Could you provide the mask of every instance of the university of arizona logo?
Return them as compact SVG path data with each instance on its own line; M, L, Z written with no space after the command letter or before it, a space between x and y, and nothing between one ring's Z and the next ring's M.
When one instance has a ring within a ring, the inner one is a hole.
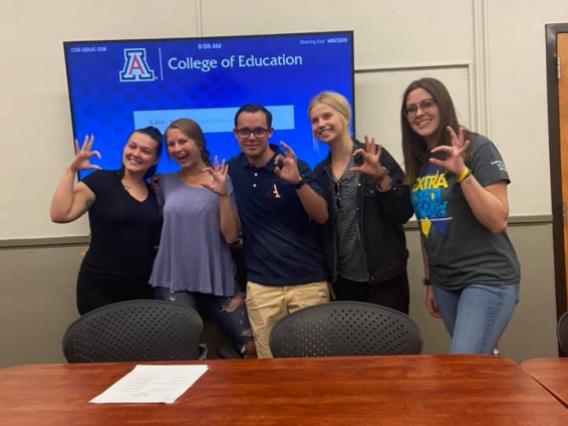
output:
M272 198L281 198L281 195L279 194L278 187L277 188L276 184L273 184L272 194Z
M266 198L277 199L283 198L282 197L276 184L275 182L272 187L265 192L264 195Z
M121 82L130 82L153 81L155 80L155 72L148 66L146 55L146 48L128 48L124 50L124 65L119 74Z

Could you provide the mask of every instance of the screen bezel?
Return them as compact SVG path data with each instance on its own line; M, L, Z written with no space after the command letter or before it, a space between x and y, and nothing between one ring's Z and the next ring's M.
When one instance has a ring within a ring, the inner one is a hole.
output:
M201 43L210 43L221 42L225 40L266 39L281 37L300 37L304 36L308 37L329 36L347 36L351 55L351 63L352 67L350 84L351 88L351 111L352 113L350 126L352 134L355 135L356 117L356 110L355 105L356 101L355 84L354 45L354 30L338 30L336 31L302 32L284 33L262 34L231 35L215 36L181 37L141 38L129 39L78 40L66 41L63 42L65 62L69 104L71 119L73 139L82 144L82 141L77 133L77 126L73 101L70 64L67 58L70 52L70 48L74 46L88 44L112 44L146 42L178 42ZM80 179L90 172L79 171L78 178ZM130 131L134 130L134 127L125 131L125 136ZM163 149L162 156L165 156L164 151Z

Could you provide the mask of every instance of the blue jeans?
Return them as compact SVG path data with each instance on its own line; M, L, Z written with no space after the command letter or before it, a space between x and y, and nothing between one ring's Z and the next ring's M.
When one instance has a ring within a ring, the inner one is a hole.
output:
M434 297L439 311L446 327L452 338L450 353L460 353L491 354L498 342L512 315L518 301L519 291L519 284L510 285L492 284L483 284L471 284L459 290L452 291L444 290L434 286L432 288Z
M191 306L203 316L209 316L223 334L227 339L235 351L242 356L248 342L252 341L252 333L245 306L243 297L241 303L231 307L232 297L218 296L187 291L171 292L168 288L156 287L154 290L154 297L157 299L166 300Z

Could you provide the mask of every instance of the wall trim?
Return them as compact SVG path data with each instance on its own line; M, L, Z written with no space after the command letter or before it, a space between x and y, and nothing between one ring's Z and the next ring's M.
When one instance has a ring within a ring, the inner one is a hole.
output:
M402 65L379 66L357 67L353 70L355 74L373 73L387 72L406 71L437 69L444 69L463 68L468 69L471 67L471 63L467 61L457 62L438 63L424 64Z
M11 239L0 240L0 250L35 248L45 248L71 246L83 246L88 244L90 239L89 235L78 235L76 236L48 237L33 238ZM517 227L520 226L543 225L552 224L552 215L519 215L509 218L509 225ZM418 228L418 224L416 220L411 220L405 225L405 229L409 230Z
M553 220L552 215L518 215L509 218L508 221L509 225L524 225L545 224L552 224Z
M200 38L204 36L203 22L202 1L200 0L196 0L195 4L196 12L196 30L197 34Z
M477 131L489 137L491 136L491 115L489 112L489 99L490 95L489 80L489 38L487 21L488 21L486 0L472 0L473 15L473 52L475 60L472 69L473 77L472 81L475 85L475 121L474 121Z
M508 220L508 226L513 227L517 227L539 225L548 225L552 224L552 215L517 215L519 216L510 217ZM403 226L407 230L418 229L418 222L413 219Z
M10 239L0 240L0 250L10 249L33 248L46 248L51 247L74 246L80 246L87 245L91 238L87 235L82 235L80 236L47 237L32 238Z
M354 69L354 75L363 74L378 73L411 71L420 70L461 69L465 70L467 75L467 87L469 110L469 128L479 130L480 123L479 114L477 113L480 99L484 102L483 107L485 104L485 97L480 94L478 89L479 87L478 82L479 78L476 79L476 73L475 68L470 61L459 61L457 62L437 63L413 65L397 65L372 67L360 67ZM485 77L481 79L485 82ZM486 125L484 120L482 125ZM484 116L488 115L484 112Z

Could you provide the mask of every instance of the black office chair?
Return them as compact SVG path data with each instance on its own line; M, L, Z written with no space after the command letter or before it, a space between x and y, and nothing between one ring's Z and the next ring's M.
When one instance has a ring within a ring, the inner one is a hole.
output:
M66 331L63 340L63 352L68 362L100 362L199 359L200 355L199 341L203 327L202 320L196 311L188 306L160 300L132 300L108 305L89 312L71 324Z
M405 314L387 307L369 303L342 301L312 306L295 312L285 317L276 324L269 337L269 346L274 357L300 357L397 354L419 354L422 347L420 332L416 324Z
M565 312L558 321L557 326L557 335L558 343L561 349L563 355L568 355L568 312Z

